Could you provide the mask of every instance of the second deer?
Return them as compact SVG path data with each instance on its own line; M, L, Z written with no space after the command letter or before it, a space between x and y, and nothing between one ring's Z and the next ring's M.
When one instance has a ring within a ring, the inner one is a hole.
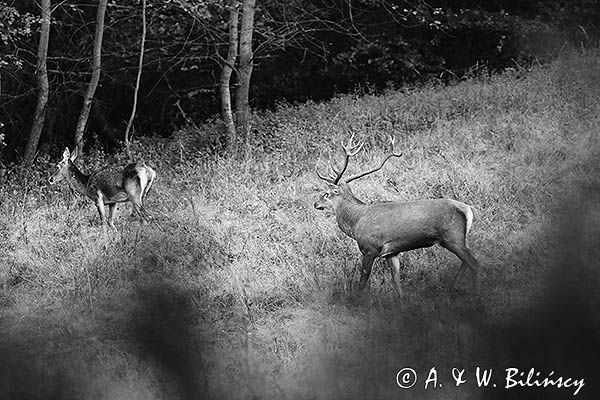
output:
M348 184L355 180L380 170L391 157L398 157L402 155L393 152L383 159L378 167L342 181L343 175L347 168L349 159L361 150L362 143L354 144L352 136L346 144L341 143L345 156L341 169L330 166L329 176L323 176L317 172L318 177L329 185L329 189L315 202L314 207L319 210L325 210L334 213L339 227L344 233L356 241L362 254L362 267L359 285L359 290L364 289L370 276L373 263L377 257L389 260L396 291L401 296L400 265L399 255L403 252L438 244L455 254L462 262L452 284L462 273L465 267L470 270L474 295L479 293L478 272L479 264L472 252L467 246L466 239L473 223L473 212L470 206L459 201L448 199L440 199L409 201L394 201L365 204L352 193Z
M95 203L104 229L107 223L112 228L116 230L113 221L117 203L131 201L134 213L146 220L151 218L143 203L144 197L150 189L156 177L155 171L141 162L130 164L121 169L110 168L101 170L88 175L81 172L74 162L78 155L77 147L72 153L66 147L61 160L58 164L56 173L49 178L49 183L54 184L66 178L73 190L89 198ZM105 204L109 207L108 220L105 213Z

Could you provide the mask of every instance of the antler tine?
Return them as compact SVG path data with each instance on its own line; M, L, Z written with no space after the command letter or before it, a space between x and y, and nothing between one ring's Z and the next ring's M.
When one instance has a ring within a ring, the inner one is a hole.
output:
M340 171L335 162L333 164L330 159L329 164L330 172L332 172L336 174L336 175L339 174L339 170Z
M347 143L341 142L341 146L344 152L344 158L342 167L338 168L333 162L333 165L330 159L329 164L329 176L324 176L319 173L315 167L315 172L318 177L322 180L330 184L337 185L340 181L347 168L349 161L350 157L355 155L363 148L364 142L354 143L354 134L352 134L348 140Z
M393 150L395 146L395 142L396 138L394 136L390 135L391 149L393 154Z
M335 164L334 162L332 165L331 159L328 164L329 168L329 174L333 181L334 180L336 179L338 174L339 174L339 170Z
M354 180L358 179L375 172L379 171L391 157L401 157L403 153L395 153L393 150L395 142L395 138L391 136L390 135L390 139L392 148L392 152L385 157L377 167L373 169L359 174L346 180L346 184Z
M314 171L318 178L319 178L329 184L333 183L336 177L332 172L332 169L331 164L329 165L330 169L328 172L328 176L323 176L318 170L317 165L315 165L315 171Z
M362 148L364 144L362 141L356 144L353 143L354 139L354 132L352 134L345 145L342 140L341 145L345 155L343 165L339 171L337 168L332 168L337 175L333 182L336 186L338 184L347 168L349 161L350 157L356 155Z
M355 144L353 143L355 134L353 132L352 134L348 140L347 144L341 143L341 146L346 156L349 157L356 155L362 148L364 144L362 141Z
M318 170L315 169L315 173L318 177L319 178L324 181L328 183L332 183L334 181L328 177L325 177L321 175L318 171Z

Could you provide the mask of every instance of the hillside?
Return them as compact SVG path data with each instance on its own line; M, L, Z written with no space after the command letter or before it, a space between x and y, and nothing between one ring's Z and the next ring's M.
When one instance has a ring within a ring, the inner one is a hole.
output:
M587 369L597 348L600 216L599 172L600 52L567 54L549 65L463 81L451 86L427 87L365 97L342 96L325 103L288 106L254 115L254 134L238 157L212 156L202 149L219 127L212 123L174 133L173 139L145 139L136 149L160 175L147 200L157 222L144 225L129 217L131 205L120 205L116 224L120 232L105 239L93 204L62 186L47 185L46 159L24 179L8 176L0 188L0 312L3 341L0 348L1 398L105 398L109 399L196 398L314 398L464 398L501 397L504 391L479 388L472 382L455 388L448 373L453 368L534 367L597 382L597 368ZM404 157L390 161L380 172L351 184L356 195L366 201L449 197L471 204L477 212L469 243L481 263L482 304L470 303L466 278L455 292L448 289L460 261L438 246L404 255L405 298L396 299L387 265L377 264L364 295L355 294L359 253L354 242L340 232L334 220L311 207L325 186L314 174L315 167L325 168L330 157L339 157L339 143L351 132L365 142L365 150L352 161L350 173L373 166L384 155L391 134ZM411 390L400 390L396 384L396 373L405 366L418 370L421 381ZM95 153L79 166L88 171L95 166L123 162L124 157ZM423 391L423 380L434 365L448 386ZM571 389L523 389L550 396L571 396ZM585 398L599 391L590 384L579 394Z

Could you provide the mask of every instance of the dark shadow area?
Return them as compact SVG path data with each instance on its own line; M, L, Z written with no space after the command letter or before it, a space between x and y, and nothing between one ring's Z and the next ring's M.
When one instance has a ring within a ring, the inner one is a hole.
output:
M43 350L46 346L48 338L39 338L35 341L27 341L19 337L10 337L3 333L0 345L0 398L14 400L35 400L39 399L56 400L78 398L77 387L82 387L82 381L78 378L72 377L59 367L57 367L54 359L44 354Z
M584 384L576 398L595 399L600 398L600 369L596 366L600 353L600 293L598 289L600 284L600 228L597 224L600 207L600 193L597 189L587 188L581 190L573 200L564 206L563 224L556 238L561 245L553 251L556 263L547 279L547 287L541 302L530 307L517 315L504 326L495 327L490 330L494 333L489 346L494 352L494 362L503 379L498 384L498 388L486 390L486 398L497 399L525 398L532 399L560 399L572 397L577 386L558 388L556 383L544 388L536 385L544 385L545 378L555 381L559 378L575 380L584 379ZM505 368L518 368L519 372L508 380ZM527 379L531 368L535 368L533 378Z
M56 399L95 398L91 384L97 373L102 373L101 366L95 366L92 360L101 357L104 350L116 336L120 354L128 353L156 368L162 393L167 393L171 399L208 399L208 388L202 356L204 345L195 330L201 310L194 309L188 293L165 284L140 289L128 321L120 321L120 326L97 327L93 332L74 332L68 321L59 326L46 321L22 328L19 332L9 333L4 328L0 345L0 399ZM109 307L118 308L121 303L131 299L113 299ZM89 337L103 336L102 344L98 344ZM112 316L98 317L98 319L108 319Z
M155 230L152 234L145 235L143 231L140 235L132 230L127 231L134 254L130 261L128 276L135 288L134 304L128 307L129 315L126 321L114 320L106 327L108 332L115 332L126 341L126 346L137 358L150 361L159 371L161 392L174 399L205 399L210 397L206 367L203 352L209 345L202 336L203 332L212 332L217 318L221 316L210 307L202 308L201 304L209 304L208 288L196 284L184 287L186 279L202 282L201 276L209 268L223 268L232 261L224 247L215 239L210 229L195 221L189 220L157 218L155 222L142 228ZM118 307L118 301L114 301L114 306Z
M98 266L91 282L99 282L91 293L74 294L58 300L63 313L56 311L50 305L47 313L38 310L18 320L7 313L0 316L0 399L49 399L104 398L105 394L98 386L117 384L112 390L118 390L121 381L130 377L135 380L155 379L154 388L156 397L166 396L170 399L204 399L209 397L203 352L209 345L203 339L204 332L212 332L217 312L204 310L198 305L207 304L208 291L200 285L182 288L182 273L194 277L210 264L222 266L229 261L223 249L210 235L210 231L203 226L174 221L163 226L160 233L133 228L125 230L126 240L112 242L106 254L87 262ZM107 265L107 261L120 263L123 267ZM103 287L105 281L116 287ZM218 256L210 257L206 254L217 252ZM144 377L149 370L154 377Z
M175 387L178 394L174 398L189 399L203 399L208 398L208 383L201 352L204 347L203 343L194 330L196 321L201 310L194 309L187 294L176 288L161 284L139 290L138 304L132 316L133 330L131 341L133 345L138 345L142 357L152 359L165 373L166 379Z

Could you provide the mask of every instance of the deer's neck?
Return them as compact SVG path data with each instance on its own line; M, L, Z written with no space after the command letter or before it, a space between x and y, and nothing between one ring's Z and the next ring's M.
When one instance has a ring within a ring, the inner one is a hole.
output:
M89 193L88 182L90 176L83 173L72 163L71 163L68 176L67 175L67 180L72 189L85 196L91 197L91 194Z
M352 238L354 238L354 227L359 220L364 214L365 204L354 196L349 190L347 194L345 192L336 209L336 218L338 225L343 232Z

